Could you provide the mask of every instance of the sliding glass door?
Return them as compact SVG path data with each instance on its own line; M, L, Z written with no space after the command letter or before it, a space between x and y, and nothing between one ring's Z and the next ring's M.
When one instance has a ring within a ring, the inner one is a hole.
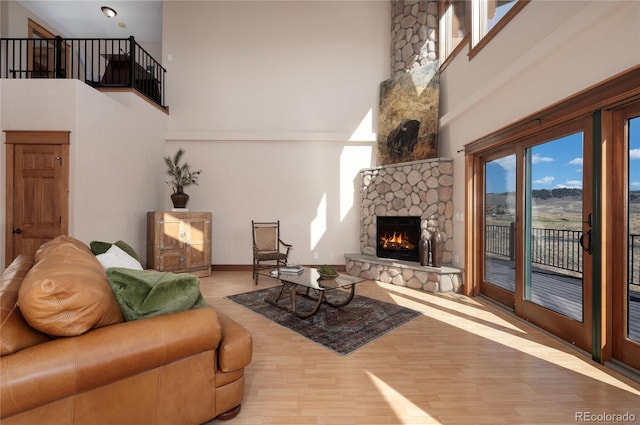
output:
M627 244L628 260L628 278L626 284L626 294L624 301L627 313L625 327L626 338L640 344L640 115L628 120L627 146L628 152L628 211L627 216L628 238Z
M612 249L620 254L613 257L612 299L613 321L612 325L613 345L612 354L613 358L640 370L640 103L613 113L613 162L621 165L612 171L619 177L614 180L614 192L623 194L619 197L625 201L621 207L616 209L611 233L625 237L614 238Z
M578 132L525 149L526 165L525 193L526 197L525 225L526 253L524 299L579 322L583 321L583 248L580 242L588 248L589 240L589 230L583 231L583 138L582 132Z
M591 212L591 119L581 119L520 141L509 150L502 150L482 157L482 195L481 232L483 241L480 292L513 309L519 315L589 351L591 347Z
M469 218L465 235L467 280L466 293L473 295L480 293L513 310L515 314L591 354L595 361L616 361L640 371L640 86L640 68L635 68L465 145L466 211Z
M483 265L484 275L483 284L481 291L500 300L505 304L511 304L515 293L516 271L515 253L516 181L516 153L507 153L494 157L488 158L484 165L484 215L483 237L484 241L484 260Z

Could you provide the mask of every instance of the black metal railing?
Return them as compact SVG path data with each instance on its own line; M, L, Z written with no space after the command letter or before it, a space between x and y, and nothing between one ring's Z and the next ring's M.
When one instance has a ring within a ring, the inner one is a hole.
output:
M138 44L133 37L122 39L84 38L40 38L36 39L14 38L0 38L0 78L13 78L17 79L34 78L77 79L97 88L127 87L135 89L159 105L165 107L165 79L166 69Z
M511 239L515 237L515 222L507 226L501 225L485 225L485 252L499 255L510 258L511 260L515 259L515 241Z
M634 234L629 235L628 248L628 279L630 283L636 285L640 285L640 235Z
M580 238L583 233L582 231L559 229L531 228L531 259L532 263L554 267L559 269L582 273L583 269L583 250L579 242Z
M582 273L583 269L583 250L580 244L580 239L584 231L578 230L531 228L531 263L573 272ZM515 226L513 222L508 225L497 225L489 224L485 225L485 252L509 258L515 260ZM630 284L640 285L640 235L633 234L629 236L628 255L628 279Z

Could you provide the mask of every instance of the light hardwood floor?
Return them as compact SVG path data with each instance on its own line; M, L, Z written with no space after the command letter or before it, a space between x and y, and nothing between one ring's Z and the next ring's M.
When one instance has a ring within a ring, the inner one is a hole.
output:
M370 281L359 284L356 293L420 310L424 314L347 356L341 356L224 298L229 295L277 285L277 281L263 277L257 287L253 284L250 271L214 271L211 277L201 279L201 291L210 305L228 314L252 333L254 346L253 361L246 370L245 395L240 413L228 425L259 424L341 424L448 424L580 424L577 416L626 414L635 416L635 422L640 424L640 384L608 368L594 362L584 354L500 309L482 298L469 298L459 295L436 295L396 286ZM214 420L211 424L225 423Z

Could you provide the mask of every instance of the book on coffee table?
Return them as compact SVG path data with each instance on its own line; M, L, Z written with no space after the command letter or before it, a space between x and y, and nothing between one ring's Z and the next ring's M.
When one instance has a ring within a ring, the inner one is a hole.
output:
M281 267L278 269L280 274L300 274L304 271L304 267L300 265L295 265L293 266L289 266Z

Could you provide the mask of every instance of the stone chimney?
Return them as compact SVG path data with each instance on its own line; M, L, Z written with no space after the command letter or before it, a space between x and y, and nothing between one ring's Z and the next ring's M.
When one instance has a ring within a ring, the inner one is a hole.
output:
M391 5L392 9L391 34L392 38L391 55L391 72L392 78L425 65L438 59L438 1L424 0L392 0Z

